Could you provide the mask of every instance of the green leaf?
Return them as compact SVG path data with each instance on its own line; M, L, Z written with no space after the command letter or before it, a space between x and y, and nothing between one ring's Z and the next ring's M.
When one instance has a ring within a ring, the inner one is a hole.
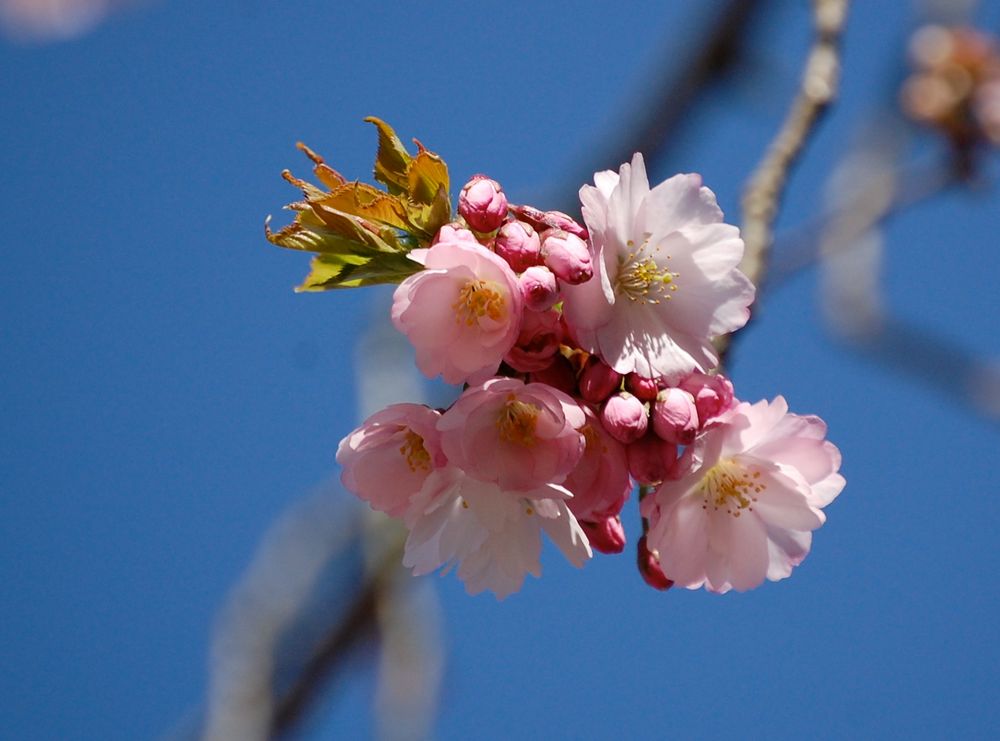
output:
M296 292L315 292L341 288L347 288L388 283L399 283L420 270L422 266L402 255L380 255L368 257L361 257L349 255L320 254L311 261L309 274L301 285L296 288Z

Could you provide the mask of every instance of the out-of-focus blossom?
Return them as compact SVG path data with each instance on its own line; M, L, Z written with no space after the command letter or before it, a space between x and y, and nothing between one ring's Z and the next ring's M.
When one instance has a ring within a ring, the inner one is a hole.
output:
M519 221L510 221L503 224L498 231L494 241L494 251L506 261L515 272L520 273L535 265L540 264L540 240L538 234L530 224Z
M642 437L645 433L648 426L648 408L641 400L627 392L621 392L610 397L605 403L601 410L600 419L605 429L616 439L624 444L629 444Z
M410 533L405 546L404 563L416 575L427 574L439 568L457 564L457 575L464 582L469 595L491 590L499 600L520 589L526 574L540 577L541 534L543 530L573 565L580 567L593 555L586 536L564 501L571 495L561 487L547 484L532 490L514 493L506 491L494 484L473 478L457 468L451 466L433 472L414 501L406 520Z
M440 444L440 435L436 427L441 414L420 404L401 403L391 405L373 415L340 442L336 457L337 461L342 467L341 480L345 488L370 504L372 508L396 517L402 517L414 496L418 493L430 472L446 463Z
M397 329L406 335L416 350L416 364L427 377L441 375L447 383L481 382L495 373L501 361L517 339L523 309L521 291L515 275L504 261L485 248L465 241L439 242L426 251L414 251L426 268L400 283L393 296L392 319Z
M499 183L483 175L476 175L463 188L459 196L458 209L460 214L474 231L481 233L489 233L498 229L507 217L507 200Z
M73 38L89 31L101 22L107 14L127 5L133 4L133 0L0 0L0 26L9 36L26 40L63 40Z
M578 430L584 426L584 412L574 400L560 391L539 383L525 384L518 379L496 378L466 390L438 422L442 447L450 463L477 479L492 483L507 491L527 491L548 484L561 484L577 464L584 452L585 438Z
M919 28L910 41L910 54L915 70L904 83L901 93L902 108L911 118L939 129L949 136L958 148L967 148L981 139L1000 144L1000 103L992 103L1000 93L990 91L1000 84L1000 49L994 37L975 28L931 25Z
M737 268L744 251L737 227L725 224L713 192L702 186L699 175L676 175L650 190L642 157L638 153L616 173L609 171L595 173L596 186L584 186L580 192L584 217L590 232L594 279L578 285L563 285L565 315L584 350L596 353L620 373L636 372L648 378L662 376L672 384L691 371L715 367L719 358L710 340L745 325L754 295L754 285Z
M689 469L677 480L667 480L641 503L641 511L649 520L649 544L658 554L663 573L679 585L692 589L704 586L712 592L741 591L759 586L765 578L775 581L787 577L809 552L813 531L826 521L822 509L840 493L845 483L838 471L841 457L835 445L825 440L826 426L818 417L789 414L785 400L779 396L773 402L741 403L698 438L692 448Z

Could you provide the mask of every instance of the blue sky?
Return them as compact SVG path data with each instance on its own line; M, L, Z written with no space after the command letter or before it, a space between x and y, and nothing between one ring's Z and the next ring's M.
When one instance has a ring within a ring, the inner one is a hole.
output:
M48 46L0 42L3 268L0 272L0 609L0 726L13 738L149 738L167 731L203 701L211 620L273 519L335 473L333 450L357 420L352 351L383 292L295 295L307 261L264 242L262 221L295 196L278 173L309 171L293 143L304 140L349 177L368 178L375 145L365 115L377 115L445 157L457 188L471 173L488 172L516 202L546 203L632 121L664 64L683 66L703 20L723 3L513 3L475 10L458 1L400 8L331 3L198 2L177 0L126 10L82 38ZM765 294L757 320L738 344L731 368L740 396L750 400L784 394L795 412L821 414L843 454L847 483L805 564L788 580L742 595L651 591L640 581L630 556L600 557L578 572L547 551L543 577L504 602L466 596L455 577L431 578L441 600L447 664L436 736L440 739L650 737L985 737L997 727L998 647L996 424L942 391L963 369L941 364L931 385L847 348L824 329L814 271L806 271ZM996 188L988 182L975 190L957 189L896 217L885 232L884 301L893 313L986 361L1000 357ZM735 80L714 90L690 118L651 178L697 170L736 222L740 190L783 114L809 40L805 3L775 2L748 33L749 51ZM779 227L801 225L820 207L825 178L878 110L892 105L905 38L916 17L906 4L855 3L845 42L843 95L792 179ZM371 674L360 671L310 724L311 736L370 734ZM906 157L934 158L942 148L930 135L913 130ZM984 4L983 21L998 28L998 8Z

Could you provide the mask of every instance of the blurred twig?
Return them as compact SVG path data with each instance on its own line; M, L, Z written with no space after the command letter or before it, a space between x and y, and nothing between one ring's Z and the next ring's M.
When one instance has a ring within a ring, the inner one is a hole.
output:
M815 37L805 68L799 91L782 126L750 180L742 201L744 215L742 228L745 251L741 269L757 285L762 280L773 238L773 227L789 172L821 115L836 95L839 82L839 42L848 7L848 0L813 0Z

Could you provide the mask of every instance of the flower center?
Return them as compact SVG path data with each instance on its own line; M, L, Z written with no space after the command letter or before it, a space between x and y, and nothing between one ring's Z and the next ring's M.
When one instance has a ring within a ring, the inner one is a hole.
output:
M431 467L431 458L423 443L423 438L412 430L407 428L403 445L399 448L399 452L403 455L411 472L424 471L429 471Z
M540 409L538 406L518 400L514 394L509 394L496 422L500 438L505 441L518 444L527 447L533 446L535 442L535 430Z
M757 495L768 487L759 481L761 475L759 471L751 471L733 459L724 459L715 464L702 478L699 489L705 499L702 508L707 509L710 505L715 512L724 509L726 513L738 518L743 510L753 511L753 505L757 500Z
M476 324L482 317L486 316L495 321L500 321L505 315L506 304L504 296L496 283L478 279L468 281L460 290L458 299L452 306L458 323L464 323L470 327Z
M627 244L630 250L627 256L619 259L619 272L615 282L616 293L623 294L632 301L643 304L647 303L658 304L663 300L671 300L673 292L677 290L676 278L680 275L658 264L654 257L647 255L646 250L648 243L648 237L637 250L634 241L629 240ZM667 254L666 259L671 259Z

